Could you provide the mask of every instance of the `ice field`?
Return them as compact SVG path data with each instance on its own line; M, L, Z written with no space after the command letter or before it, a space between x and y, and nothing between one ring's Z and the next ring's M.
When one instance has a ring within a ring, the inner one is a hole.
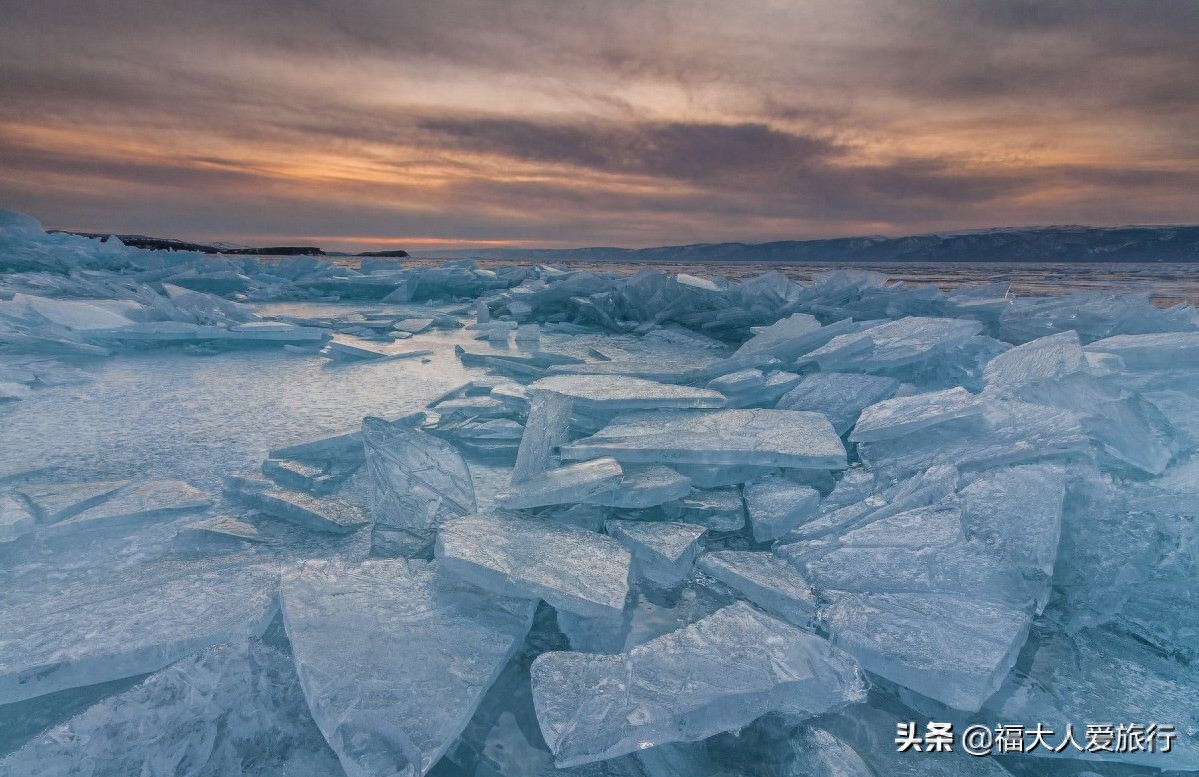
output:
M544 267L366 260L360 270L306 257L278 261L157 252L44 231L31 218L0 211L0 776L523 777L890 777L894 775L1135 775L1199 773L1199 316L1191 306L1155 307L1146 295L1095 292L1029 297L996 282L947 291L860 271L827 272L801 283L774 272L737 281L647 269L631 275ZM986 753L969 752L964 732L987 732ZM948 749L931 723L953 728Z

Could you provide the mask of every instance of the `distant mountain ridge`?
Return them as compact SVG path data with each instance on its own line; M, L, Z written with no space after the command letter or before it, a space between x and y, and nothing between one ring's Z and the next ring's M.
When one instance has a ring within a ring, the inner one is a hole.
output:
M532 259L542 261L717 262L1199 262L1199 226L1136 226L1116 227L1054 226L1022 228L999 228L965 232L933 233L900 237L877 236L750 243L712 243L636 249L605 247L562 249L467 249L420 252L415 255L428 258Z

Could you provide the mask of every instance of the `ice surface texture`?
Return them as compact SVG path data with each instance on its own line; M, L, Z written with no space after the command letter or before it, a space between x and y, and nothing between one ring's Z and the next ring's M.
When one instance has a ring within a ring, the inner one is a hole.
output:
M609 617L617 615L624 607L631 556L617 540L581 528L547 521L529 520L493 515L473 515L444 522L437 539L436 554L445 572L497 593L524 598L543 599L554 607L584 616Z
M436 572L427 565L403 560L376 560L353 564L311 561L285 576L282 592L283 614L301 684L314 719L350 777L420 776L430 769L463 730L486 691L521 644L531 624L533 608L529 603L499 600L468 588L437 587Z
M563 458L582 459L608 455L624 463L683 463L688 464L781 466L812 469L843 469L846 465L844 446L826 418L818 413L781 410L672 411L633 413L620 416L594 435L562 447Z
M663 743L700 740L720 731L739 728L771 710L808 718L865 698L866 681L854 660L825 641L740 602L684 628L617 655L552 652L538 657L532 668L534 700L542 732L560 767L604 759Z

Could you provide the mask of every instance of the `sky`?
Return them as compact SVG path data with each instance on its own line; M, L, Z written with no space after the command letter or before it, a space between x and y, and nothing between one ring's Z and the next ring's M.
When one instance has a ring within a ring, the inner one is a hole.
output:
M607 0L5 0L0 6L0 207L28 212L52 227L263 244L315 244L339 250L655 245L815 238L1064 223L1105 225L1199 223L1199 0Z

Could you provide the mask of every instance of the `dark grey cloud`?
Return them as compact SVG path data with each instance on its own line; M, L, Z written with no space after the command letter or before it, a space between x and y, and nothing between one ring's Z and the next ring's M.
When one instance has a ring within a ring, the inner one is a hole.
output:
M1199 210L1199 4L1191 0L811 0L804 3L649 0L439 0L109 0L11 0L0 15L0 205L34 208L48 221L68 223L105 192L126 202L102 207L130 222L194 231L248 223L246 213L271 234L438 234L446 237L650 243L736 238L759 239L1055 221L1190 221Z

